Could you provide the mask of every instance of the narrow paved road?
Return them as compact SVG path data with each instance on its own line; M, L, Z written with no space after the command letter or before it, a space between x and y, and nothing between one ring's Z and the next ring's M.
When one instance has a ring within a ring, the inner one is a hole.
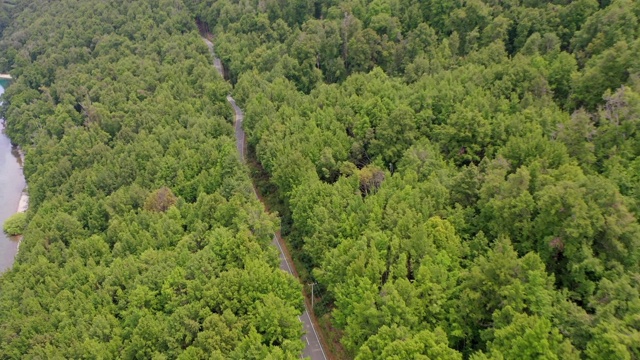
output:
M313 360L325 360L327 359L318 336L317 332L309 315L307 307L305 303L305 310L299 319L303 324L305 333L302 338L305 346L301 357L309 358ZM243 111L237 105L234 99L230 95L226 98L233 108L235 115L235 122L234 124L237 149L243 162L245 161L245 146L246 144L245 133L242 126L244 117ZM278 248L280 260L280 269L289 273L295 276L293 269L293 265L289 263L283 250L283 246L274 234L272 244ZM224 74L222 64L219 58L215 54L213 44L208 39L203 38L209 49L214 59L214 66L224 78ZM257 197L255 187L252 188Z

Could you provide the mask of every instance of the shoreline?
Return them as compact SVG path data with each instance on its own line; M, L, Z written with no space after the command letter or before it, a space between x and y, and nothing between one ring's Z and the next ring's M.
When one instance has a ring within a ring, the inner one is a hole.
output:
M16 213L25 213L28 209L29 200L29 196L27 192L27 187L25 187L22 191L18 205ZM23 239L23 235L19 235L15 236L15 238L18 242L16 249L16 256L18 255L21 243ZM15 259L14 262L15 264Z
M28 210L29 206L29 201L28 188L25 184L25 186L21 193L17 208L16 213L24 213ZM18 160L22 169L23 169L24 165L24 152L20 148L16 146L17 151L19 156L18 155ZM23 239L23 235L18 235L15 237L18 242L16 250L16 256L18 255L21 243ZM24 169L23 171L23 177L24 175ZM15 264L15 259L14 262Z
M22 192L21 195L18 205L16 213L23 213L27 211L28 210L29 200L29 196L27 192L27 188L25 187Z
M13 214L27 212L29 205L29 200L28 187L25 183L20 195L16 210ZM19 165L22 177L24 178L24 165L25 155L22 149L18 146L12 143L10 139L9 140L11 147L11 153ZM14 242L17 242L15 253L11 262L11 266L0 272L1 273L12 268L15 263L15 258L18 254L23 237L23 235L19 235L15 236L7 236L7 240ZM11 79L9 78L0 77L0 90L4 89ZM0 131L5 135L6 120L1 118L0 119Z

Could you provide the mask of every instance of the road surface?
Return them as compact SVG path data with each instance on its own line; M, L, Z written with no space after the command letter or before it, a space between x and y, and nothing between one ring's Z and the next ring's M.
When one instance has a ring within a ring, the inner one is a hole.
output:
M302 322L305 333L302 338L305 347L301 356L313 360L326 360L327 358L323 349L316 330L309 315L307 306L305 303L305 310L299 319ZM234 99L230 95L226 98L233 108L235 115L235 119L234 124L237 149L243 162L245 161L245 150L246 144L245 133L242 126L244 117L243 111L237 105ZM272 244L278 248L280 260L280 269L289 273L294 276L296 274L293 270L293 266L286 258L282 245L274 233ZM215 55L213 43L207 39L203 38L209 49L214 59L214 65L220 75L224 77L223 67L219 58ZM255 188L253 190L257 197Z

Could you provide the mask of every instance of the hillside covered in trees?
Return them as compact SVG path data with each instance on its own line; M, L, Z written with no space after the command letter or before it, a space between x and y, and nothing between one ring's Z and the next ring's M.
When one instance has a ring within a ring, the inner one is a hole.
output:
M235 151L231 112L224 99L230 89L212 66L212 60L187 9L180 2L103 0L87 1L64 0L60 1L24 1L0 43L0 55L16 81L7 89L3 111L10 137L26 150L25 172L31 197L27 228L14 268L0 277L0 359L293 359L300 354L302 326L297 318L304 304L300 286L294 278L278 269L278 254L269 244L278 219L265 213L252 192L249 178Z
M235 86L234 95L244 109L249 148L270 179L265 193L274 193L284 218L282 223L295 253L319 285L322 302L315 308L337 328L348 358L365 359L471 358L476 359L640 359L640 157L640 2L627 0L602 1L384 0L362 1L253 1L210 0L188 2L198 18L214 34L217 49Z
M231 110L224 101L230 91L244 110L248 149L256 162L253 174L265 183L262 190L282 216L282 226L292 252L316 285L316 313L332 326L343 349L337 356L360 359L640 359L640 2L634 0L518 1L470 0L277 1L273 0L81 0L6 0L0 4L0 72L10 71L16 81L7 89L2 110L10 137L27 151L25 170L31 198L27 229L15 267L0 278L0 358L251 359L292 359L300 356L302 327L296 318L302 310L301 285L277 268L277 252L267 244L280 219L266 213L253 197L248 172L235 153ZM233 89L216 74L195 23L211 33Z

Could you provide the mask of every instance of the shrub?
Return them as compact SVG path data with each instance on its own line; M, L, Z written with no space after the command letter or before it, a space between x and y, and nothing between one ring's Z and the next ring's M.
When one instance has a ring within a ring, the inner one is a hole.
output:
M26 213L20 213L14 214L5 221L3 226L4 232L11 236L20 235L22 234L26 226Z

